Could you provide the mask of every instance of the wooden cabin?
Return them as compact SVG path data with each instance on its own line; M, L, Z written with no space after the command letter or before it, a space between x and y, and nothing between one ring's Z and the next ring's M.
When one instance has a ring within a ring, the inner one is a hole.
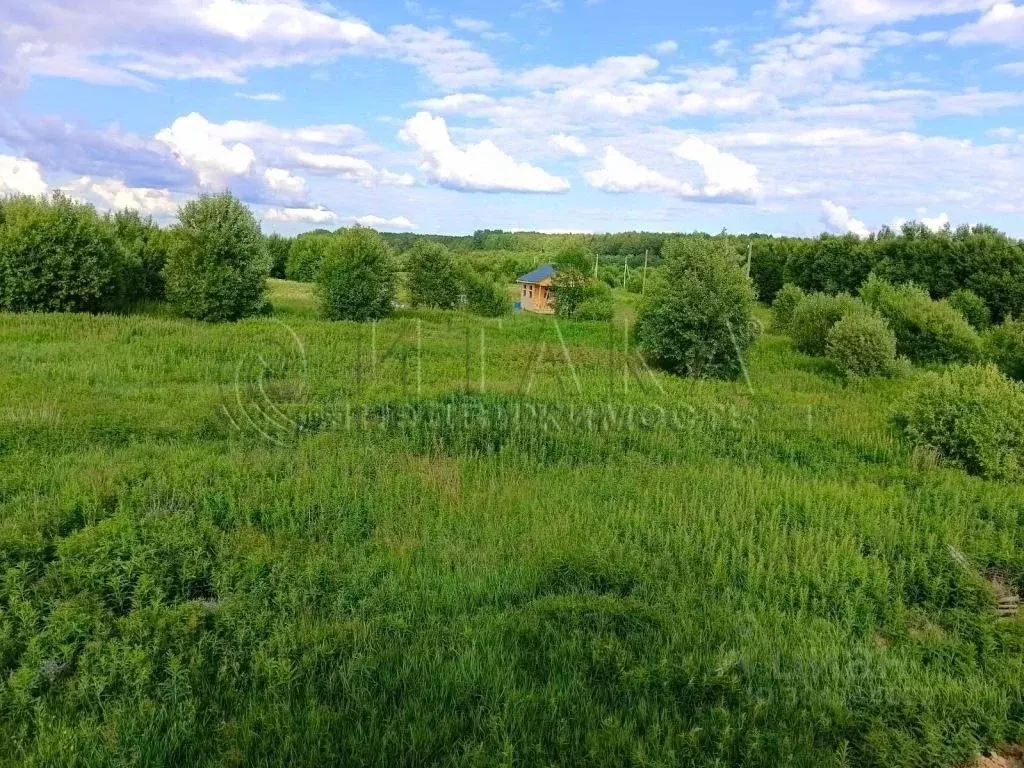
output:
M552 302L551 287L555 272L554 267L550 264L545 264L532 271L518 278L517 283L521 288L521 309L525 311L546 314L553 314L555 310Z

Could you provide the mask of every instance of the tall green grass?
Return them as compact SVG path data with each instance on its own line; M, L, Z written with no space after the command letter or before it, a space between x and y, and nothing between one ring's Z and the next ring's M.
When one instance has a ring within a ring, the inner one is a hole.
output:
M1024 584L1024 486L974 479L910 453L889 426L889 409L912 380L844 382L779 336L765 336L751 351L750 382L696 382L636 370L620 328L520 316L491 320L443 312L404 313L375 327L318 321L299 287L274 283L277 318L214 326L158 317L0 315L0 761L9 765L828 765L953 766L994 745L1024 737L1024 624L998 617L987 576L997 574L1018 591ZM402 406L424 415L453 404L493 415L516 405L551 409L546 431L497 419L452 423L384 417ZM565 409L609 406L661 407L686 417L639 430L619 420L597 426L563 418Z

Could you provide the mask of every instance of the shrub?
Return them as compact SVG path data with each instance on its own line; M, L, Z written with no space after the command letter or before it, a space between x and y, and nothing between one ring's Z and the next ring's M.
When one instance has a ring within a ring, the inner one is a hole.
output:
M806 295L802 289L791 283L787 283L778 291L772 304L773 316L773 327L780 332L785 332L789 330L796 307L803 300Z
M594 257L588 247L584 237L570 235L565 238L556 254L553 262L560 271L572 268L586 274L592 274L594 263Z
M978 331L983 331L989 327L991 320L990 311L985 301L970 289L959 289L951 294L948 300L950 305L962 314L968 323Z
M151 217L143 218L137 210L125 209L113 214L110 218L114 233L121 250L122 265L119 277L119 298L128 303L143 300L155 300L165 298L165 283L162 271L166 263L168 247L168 237L153 221Z
M189 202L179 210L177 224L173 229L164 274L168 299L177 311L185 317L210 321L231 321L265 312L267 308L264 293L269 266L264 240L257 222L250 209L229 193L217 195L205 195Z
M986 349L991 359L1005 375L1018 381L1024 381L1024 321L1018 321L1008 318L1004 323L994 328L988 335L985 340Z
M870 312L853 312L840 319L827 334L827 356L846 376L855 377L890 376L898 370L896 356L896 340L895 335L881 316Z
M699 377L735 378L742 370L741 356L756 338L753 322L753 310L756 299L753 286L743 270L737 266L734 252L725 244L708 240L699 248L690 247L680 251L679 241L674 241L665 247L666 262L649 280L647 297L640 307L635 330L636 339L646 359L652 364L678 374Z
M319 233L311 233L298 236L291 244L285 270L287 279L302 282L316 282L318 271L331 246L333 236Z
M511 309L511 302L508 292L503 284L496 282L469 269L464 269L461 279L467 309L472 313L486 317L496 317L508 313Z
M847 294L832 296L821 293L814 293L805 297L796 305L790 322L789 329L797 349L807 354L822 356L826 354L828 334L839 321L849 314L863 310L863 306L858 300Z
M95 312L110 308L117 298L122 255L111 224L99 216L92 206L75 202L57 192L51 199L18 197L4 201L0 232L0 309L8 311Z
M324 317L333 320L369 321L387 317L393 310L396 282L394 261L390 246L373 230L356 227L329 238L329 247L318 271L318 284Z
M289 256L292 243L290 239L275 233L266 237L266 246L270 263L270 277L281 279L286 278L286 267Z
M922 289L912 284L894 286L872 274L861 289L862 299L885 318L896 335L898 353L920 363L978 362L982 355L981 339L964 317L945 301L936 302Z
M608 321L612 319L614 315L614 304L610 297L592 297L586 299L579 304L573 317L578 320L591 321Z
M407 254L408 266L408 285L411 305L450 309L455 308L460 302L462 290L456 265L448 249L439 243L428 241L418 241Z
M922 381L896 414L896 422L914 445L935 451L941 458L960 466L972 474L995 479L1021 480L1024 467L1024 387L1002 376L994 366L969 366L953 366L941 375L931 374Z
M571 266L558 269L553 279L551 287L552 300L556 315L564 317L571 317L575 314L577 307L589 296L588 279L579 269Z

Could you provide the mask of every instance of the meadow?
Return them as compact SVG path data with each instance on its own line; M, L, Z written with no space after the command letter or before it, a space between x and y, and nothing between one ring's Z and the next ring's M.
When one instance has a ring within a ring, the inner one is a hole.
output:
M375 325L318 320L310 285L271 280L272 316L213 326L166 315L0 314L0 765L955 766L1024 736L1024 621L998 613L996 583L1018 590L1024 583L1024 486L968 476L905 444L891 423L892 409L916 378L848 380L769 329L752 348L738 381L698 381L646 370L632 352L623 327L633 313L620 290L614 324L515 315L488 319L457 311L404 310Z

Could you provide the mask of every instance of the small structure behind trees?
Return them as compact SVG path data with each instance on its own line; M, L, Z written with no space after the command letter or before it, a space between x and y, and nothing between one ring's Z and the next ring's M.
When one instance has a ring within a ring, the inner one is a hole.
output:
M521 286L521 308L525 311L546 314L555 314L555 309L552 292L552 286L556 272L552 264L544 264L534 270L517 278L517 284Z

